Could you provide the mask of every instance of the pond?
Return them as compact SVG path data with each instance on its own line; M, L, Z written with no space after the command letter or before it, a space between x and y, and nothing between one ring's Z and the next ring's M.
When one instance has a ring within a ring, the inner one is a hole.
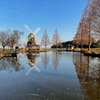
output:
M26 55L28 54L18 54L17 57L5 57L1 59L0 60L0 100L100 100L100 58L94 57L96 58L88 57L90 56L85 56L81 53L77 52L69 52L63 51L65 52L42 52L37 54L35 53L31 56Z

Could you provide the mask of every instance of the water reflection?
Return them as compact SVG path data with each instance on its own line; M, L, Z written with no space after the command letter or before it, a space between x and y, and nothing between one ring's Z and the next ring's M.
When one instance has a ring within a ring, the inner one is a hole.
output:
M77 74L81 85L81 87L85 96L85 100L100 100L100 59L98 58L92 58L88 56L85 56L81 53L74 53L73 56L73 60Z
M52 61L55 69L56 71L61 57L61 53L59 52L52 52Z
M27 76L31 71L33 68L38 72L42 71L36 66L40 61L39 57L38 59L36 59L38 55L38 53L32 53L32 55L27 55L28 60L27 58L27 60L30 67L31 65L31 67L26 73Z
M50 59L50 54L47 52L43 52L42 54L41 52L41 57L43 65L44 65L44 69L46 70L48 64Z
M0 60L0 71L2 71L0 74L0 100L99 100L100 98L100 59L98 58L93 58L86 56L85 56L81 53L65 52L67 51L64 52L42 52L38 54L28 55L24 54L20 54L19 53L18 58L4 58ZM13 68L13 73L5 73L4 69L5 70L9 70L10 68L11 72ZM16 74L16 67L18 72L19 69L20 71ZM19 66L19 68L17 67L15 66ZM23 70L20 69L25 69ZM34 69L36 70L31 70Z
M60 59L62 55L62 53L60 52L43 52L42 54L41 52L41 57L44 68L46 70L47 67L49 62L50 58L51 57L53 66L54 66L55 70L57 70L60 60ZM49 55L51 54L51 56Z
M5 70L10 72L15 71L19 71L25 68L20 64L20 61L16 58L18 57L4 57L0 59L0 71L5 71Z

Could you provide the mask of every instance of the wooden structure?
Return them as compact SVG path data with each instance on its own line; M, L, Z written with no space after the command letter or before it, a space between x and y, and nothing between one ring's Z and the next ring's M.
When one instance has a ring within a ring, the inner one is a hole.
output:
M27 49L29 50L26 50L30 53L35 52L39 52L40 46L41 45L37 45L35 41L35 39L36 38L32 37L31 38L27 43ZM29 38L31 34L27 37Z
M27 49L29 55L33 55L35 51L36 52L39 52L40 46L41 45L37 45L35 40L39 41L37 42L40 43L40 42L39 38L35 35L40 29L39 27L33 32L31 31L29 27L25 24L25 27L29 30L30 34L28 36Z
M15 52L4 52L0 53L0 58L5 57L17 57L17 54L19 53Z
M71 44L69 44L66 46L66 50L73 50L75 46Z

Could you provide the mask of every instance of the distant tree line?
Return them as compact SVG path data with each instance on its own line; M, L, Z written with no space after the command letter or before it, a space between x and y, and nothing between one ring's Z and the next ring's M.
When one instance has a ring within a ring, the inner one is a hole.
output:
M58 32L58 30L56 29L52 38L52 41L50 42L48 34L45 28L44 32L41 42L41 46L42 44L45 48L46 49L48 45L52 44L51 45L51 48L66 48L66 46L70 44L75 46L75 48L82 48L80 47L84 48L88 48L88 45L86 41L89 41L87 40L82 40L84 41L81 40L78 38L76 38L80 40L74 40L69 41L61 42ZM96 41L94 40L93 39L90 47L93 48L99 48L100 46L100 40ZM82 46L81 41L83 42L83 44ZM77 35L76 34L76 36L77 36Z
M74 46L76 48L82 48L80 47L84 48L88 48L88 46L89 45L85 44L83 46L80 44L77 45L77 44L73 42L73 40L69 41L62 42L60 45L60 43L56 45L58 46L55 45L52 45L51 48L57 48L55 47L62 48L66 48L69 44ZM93 42L90 47L93 48L100 48L100 40L96 42Z
M90 50L90 48L93 44L96 45L97 45L100 40L100 0L88 0L88 3L86 7L83 12L82 18L79 24L77 31L73 40L73 43L79 45L81 45L81 48L83 48L85 44L86 45L88 46L88 50Z
M0 31L0 44L3 48L4 51L5 47L9 47L13 49L14 45L17 44L18 44L19 40L22 34L23 36L24 32L21 32L17 30L13 30L13 31L9 29L2 31Z

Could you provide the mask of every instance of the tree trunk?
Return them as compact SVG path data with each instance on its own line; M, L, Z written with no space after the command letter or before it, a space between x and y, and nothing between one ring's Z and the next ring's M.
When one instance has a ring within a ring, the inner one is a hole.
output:
M5 46L3 46L3 52L5 50Z
M46 52L46 48L47 48L45 44L45 50Z
M90 46L91 46L89 41L88 48L88 52L90 50Z
M81 44L81 51L83 48L83 44Z
M13 43L11 47L13 50Z

